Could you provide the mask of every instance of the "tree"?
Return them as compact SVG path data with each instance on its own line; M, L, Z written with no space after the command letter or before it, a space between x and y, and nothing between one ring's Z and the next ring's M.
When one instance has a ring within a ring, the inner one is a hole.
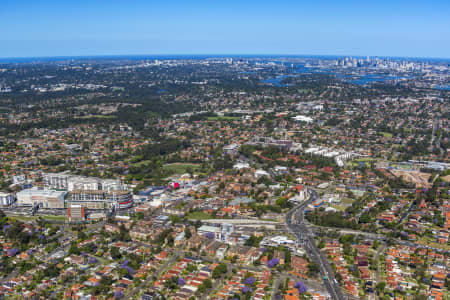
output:
M143 212L140 212L136 213L136 216L138 220L142 220L144 217L144 213Z
M224 274L227 273L227 268L226 264L222 263L221 262L213 271L212 276L215 280L216 279L220 277Z
M204 285L206 289L210 289L212 286L212 282L211 280L207 278L207 280L206 278L203 282L203 286Z
M178 286L178 277L174 276L170 277L172 278L167 279L164 283L164 287L169 288L167 289L173 290L177 288Z
M70 255L72 254L79 255L81 252L79 248L77 246L75 242L72 242L70 246L68 254Z
M280 197L280 198L276 200L276 204L280 207L283 208L287 208L291 206L291 204L288 200L288 199L284 197Z
M196 294L199 295L200 295L204 293L209 289L212 287L212 281L209 279L205 279L202 284L199 285Z
M305 284L304 283L299 281L295 283L294 287L297 288L299 293L302 294L307 292L307 288Z
M319 271L319 265L315 262L311 261L310 263L309 261L307 268L308 266L308 276L312 277L316 275Z
M192 236L191 232L188 227L186 227L184 233L185 231L185 239L187 240L191 238Z
M110 248L110 254L113 259L120 259L122 256L119 250L120 249L114 246Z
M120 268L119 270L119 274L121 277L125 277L125 276L129 275L129 271L125 268Z
M256 235L251 235L250 238L245 241L245 245L248 246L259 247L261 240L262 242L263 236L259 237L254 236Z
M378 293L384 293L385 288L386 286L386 282L381 282L377 284L375 288L376 289Z
M186 268L187 271L191 273L192 272L196 271L198 269L196 265L192 264L188 264Z

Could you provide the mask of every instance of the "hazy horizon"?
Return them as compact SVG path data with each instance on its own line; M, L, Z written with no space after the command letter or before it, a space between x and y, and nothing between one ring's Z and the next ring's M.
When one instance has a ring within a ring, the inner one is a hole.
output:
M34 56L12 57L0 57L0 63L19 62L27 62L52 61L63 59L114 59L151 59L155 58L168 59L191 59L214 58L263 58L265 59L276 58L341 58L346 57L361 58L371 57L369 58L387 58L395 60L401 59L416 60L429 60L446 61L450 60L450 57L424 57L402 56L365 55L359 55L345 54L341 55L321 54L283 54L255 53L251 54L229 53L181 53L177 54L167 53L156 53L154 54L116 54L94 55L67 55L45 56Z

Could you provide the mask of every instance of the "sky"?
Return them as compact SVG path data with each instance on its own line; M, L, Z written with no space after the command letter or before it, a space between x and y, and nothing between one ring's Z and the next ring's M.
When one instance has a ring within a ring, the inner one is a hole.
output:
M257 54L393 56L450 58L450 1L432 0L377 0L373 1L279 0L229 0L185 1L167 0L161 1L139 0L0 0L0 57L18 57L169 54Z

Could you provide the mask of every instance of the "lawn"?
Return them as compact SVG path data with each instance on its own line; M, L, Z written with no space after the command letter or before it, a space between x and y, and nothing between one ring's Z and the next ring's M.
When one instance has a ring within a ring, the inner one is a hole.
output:
M442 249L446 251L450 251L450 246L446 244L440 244L435 241L435 239L431 238L424 237L420 239L416 242L419 244L425 245L431 247Z
M12 215L9 215L8 213L8 218L15 219L19 221L26 222L32 221L36 220L37 217L31 216Z
M211 219L215 218L211 215L207 213L198 211L197 212L193 212L188 215L187 218L190 219L201 220Z
M208 117L207 120L210 121L230 121L238 120L242 119L239 117L223 116L216 116L214 117Z
M363 158L362 158L354 160L354 161L359 162L367 162L374 161L374 159L369 157L365 157Z
M200 165L198 164L184 163L173 163L171 164L167 164L162 167L164 171L166 171L173 174L182 174L187 173L187 169L191 169L194 173L199 171L200 167Z
M330 208L331 207L341 212L344 212L346 208L346 206L333 204L330 204Z
M392 133L386 132L381 132L382 135L387 138L392 138L393 134L392 136Z
M352 204L355 200L356 199L347 198L345 197L341 199L342 203L344 204L348 204L348 205Z
M77 117L74 118L81 119L89 119L93 118L104 119L113 119L117 118L116 116L112 115L89 115L85 116L81 116Z
M51 220L66 221L67 219L67 217L66 216L62 216L46 215L42 215L41 217L44 219Z
M359 163L365 163L366 167L370 167L370 162L375 161L375 159L369 157L365 157L363 158L357 159L352 161L352 166L354 167L358 167L359 165Z
M350 198L341 198L341 203L339 204L331 204L330 206L342 212L345 211L346 208L352 204L355 200Z
M46 220L67 221L67 217L65 216L43 215L28 216L8 215L9 218L13 218L18 220L21 221L26 222L33 221L39 218L40 217L45 220Z
M136 167L140 167L140 166L151 162L151 160L143 160L136 163L131 164Z

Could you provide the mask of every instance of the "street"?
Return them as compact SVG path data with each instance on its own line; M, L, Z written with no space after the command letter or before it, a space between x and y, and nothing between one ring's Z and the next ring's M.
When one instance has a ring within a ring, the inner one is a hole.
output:
M345 299L344 295L343 295L339 285L334 277L334 273L326 257L325 258L316 246L312 231L308 227L304 220L304 209L311 203L315 201L318 197L317 193L314 190L308 189L310 193L310 198L287 213L286 220L287 228L295 235L299 242L303 241L305 245L304 248L310 258L320 266L320 273L323 279L324 284L332 298L333 299ZM293 218L295 222L293 224Z

